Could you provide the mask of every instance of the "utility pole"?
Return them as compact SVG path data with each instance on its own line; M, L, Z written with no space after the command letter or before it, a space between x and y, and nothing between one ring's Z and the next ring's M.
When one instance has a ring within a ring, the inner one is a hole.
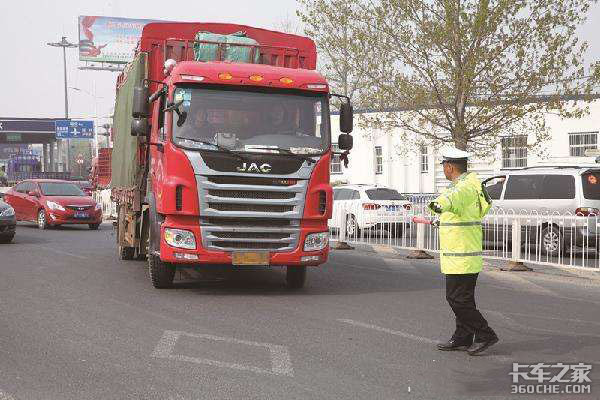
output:
M66 48L75 48L79 46L77 44L71 43L63 36L61 41L52 43L50 42L46 44L53 47L62 47L63 51L63 59L64 81L64 90L65 112L65 119L69 120L68 111L68 103L67 80L66 57ZM70 166L69 143L69 138L65 139L66 143L66 172L70 172Z

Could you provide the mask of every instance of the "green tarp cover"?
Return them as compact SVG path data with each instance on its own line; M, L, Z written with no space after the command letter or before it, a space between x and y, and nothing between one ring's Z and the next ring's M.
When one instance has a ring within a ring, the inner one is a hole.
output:
M127 78L125 82L117 91L113 125L113 147L111 167L111 172L112 176L111 183L111 188L130 188L135 186L135 180L138 167L139 166L137 158L138 138L131 135L133 96L134 86L142 86L142 81L146 76L146 53L140 53L132 62L128 67Z
M259 49L255 47L239 46L235 46L235 44L252 45L257 46L258 42L246 36L245 32L239 32L228 35L217 34L201 31L196 34L195 41L201 41L216 42L225 44L224 49L224 53L222 57L222 61L226 61L250 63L258 63L260 55ZM194 55L196 61L214 61L219 59L218 49L219 45L210 43L200 43L196 42L194 45Z

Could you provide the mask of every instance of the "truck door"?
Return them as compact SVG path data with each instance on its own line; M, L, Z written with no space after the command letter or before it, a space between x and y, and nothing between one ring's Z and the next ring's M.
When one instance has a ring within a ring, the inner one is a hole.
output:
M151 147L149 172L151 177L152 186L151 191L154 194L158 210L162 208L161 202L157 200L162 198L163 191L162 186L160 183L164 178L164 151L167 139L167 131L165 125L165 114L163 111L166 101L167 94L163 95L154 103L153 116L152 120L157 122L152 124L151 138L151 142L158 144Z

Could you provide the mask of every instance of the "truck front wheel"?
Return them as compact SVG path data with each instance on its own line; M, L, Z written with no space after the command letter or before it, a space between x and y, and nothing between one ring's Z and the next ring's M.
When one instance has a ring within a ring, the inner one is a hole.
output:
M286 279L287 287L291 289L299 289L304 287L306 281L307 271L307 266L288 266L287 268Z
M161 261L159 257L149 254L147 258L148 260L149 272L152 283L154 287L158 289L167 288L171 287L172 285L175 273L175 267L168 263Z
M135 248L131 247L123 246L119 246L119 258L122 260L133 260L135 253Z

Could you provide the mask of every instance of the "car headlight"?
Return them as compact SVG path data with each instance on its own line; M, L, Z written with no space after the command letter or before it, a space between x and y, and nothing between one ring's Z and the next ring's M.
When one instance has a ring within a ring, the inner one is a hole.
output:
M66 211L64 207L56 202L48 201L46 203L49 209L53 210Z
M15 215L14 209L12 207L8 207L0 211L0 217L11 217Z
M307 235L305 241L304 247L304 251L318 251L324 249L328 245L329 233L327 232L322 232L320 233L316 233Z
M177 229L165 228L164 233L164 238L166 242L170 245L174 247L186 249L195 249L196 245L195 238L193 232Z

